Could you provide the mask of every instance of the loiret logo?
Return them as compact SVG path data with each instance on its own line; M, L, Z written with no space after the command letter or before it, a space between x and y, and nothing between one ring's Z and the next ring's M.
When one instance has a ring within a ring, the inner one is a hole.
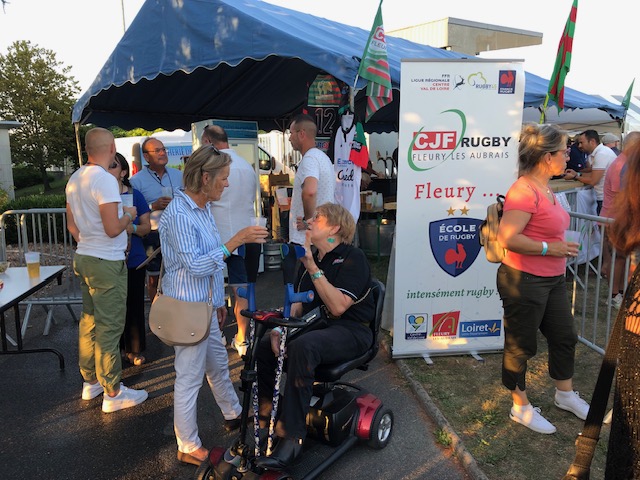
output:
M496 336L500 336L501 330L501 320L495 319L497 320L482 320L467 322L460 322L460 338L481 337Z
M459 320L460 311L453 311L451 312L433 314L433 323L431 331L429 335L432 337L456 337Z

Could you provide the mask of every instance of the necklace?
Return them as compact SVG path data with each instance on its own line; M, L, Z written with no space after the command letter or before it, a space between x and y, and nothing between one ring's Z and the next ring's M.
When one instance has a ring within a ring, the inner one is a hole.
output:
M534 176L530 175L529 178L533 180L542 190L544 190L547 195L549 195L551 194L550 187L549 189L548 185L545 185L536 178Z

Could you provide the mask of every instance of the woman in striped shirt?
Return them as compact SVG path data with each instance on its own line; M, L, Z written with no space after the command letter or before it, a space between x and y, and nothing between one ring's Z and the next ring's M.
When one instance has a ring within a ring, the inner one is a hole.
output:
M196 150L187 162L183 175L183 189L178 190L162 217L159 226L165 272L162 281L163 294L185 301L207 302L211 291L214 310L210 334L207 340L195 346L175 346L174 428L178 445L178 460L197 465L208 457L208 451L203 446L198 433L196 409L198 393L205 375L225 419L225 428L229 430L238 427L241 407L229 376L227 351L221 337L220 329L226 318L223 271L226 257L243 243L264 243L268 233L265 227L253 226L241 230L225 244L221 242L210 207L210 201L219 200L224 188L228 186L229 166L232 158L208 144Z

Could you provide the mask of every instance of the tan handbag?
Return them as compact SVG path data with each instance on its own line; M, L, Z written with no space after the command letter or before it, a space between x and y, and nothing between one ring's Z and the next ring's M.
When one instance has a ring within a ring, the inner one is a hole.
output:
M158 282L157 294L151 306L149 317L150 330L164 343L170 346L190 346L199 344L207 338L209 334L213 314L212 293L213 277L211 283L208 302L194 302L178 300L163 294L161 288L163 270L162 265Z

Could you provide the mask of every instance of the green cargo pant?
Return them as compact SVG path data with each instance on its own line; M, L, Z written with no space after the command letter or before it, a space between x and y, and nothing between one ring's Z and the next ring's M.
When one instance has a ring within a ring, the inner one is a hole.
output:
M81 374L86 382L92 382L97 378L108 394L118 390L122 371L119 343L125 324L127 292L127 276L128 272L125 261L112 261L90 256L76 254L74 258L74 271L80 277L83 306L79 327L79 365Z

